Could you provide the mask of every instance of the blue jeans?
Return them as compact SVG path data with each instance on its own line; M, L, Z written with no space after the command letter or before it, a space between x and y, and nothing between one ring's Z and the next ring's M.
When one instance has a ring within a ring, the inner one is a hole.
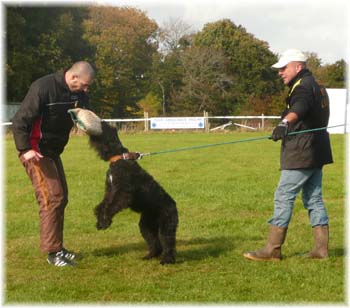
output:
M322 197L322 169L317 168L314 169L282 170L279 184L276 190L274 198L274 213L272 218L268 222L269 224L281 227L288 227L291 218L295 200L295 199L302 188L302 198L304 206L308 211L310 223L312 227L319 225L328 225L328 217Z

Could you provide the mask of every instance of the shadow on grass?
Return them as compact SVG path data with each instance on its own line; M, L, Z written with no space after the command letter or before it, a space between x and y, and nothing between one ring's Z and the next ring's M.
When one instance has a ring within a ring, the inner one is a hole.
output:
M112 257L121 255L126 254L133 251L145 251L146 254L147 248L145 243L140 242L138 243L131 243L119 245L118 246L114 245L109 247L96 249L92 253L93 256L99 257L103 256L104 257Z
M332 257L341 257L345 256L345 252L344 248L333 248L335 249L330 249L329 252L329 256Z
M203 238L195 238L187 240L178 240L177 244L178 250L178 259L177 263L180 263L190 261L197 261L209 258L217 258L228 251L232 250L234 246L233 243L234 241L232 237L227 237L221 236L223 237Z
M181 239L177 240L177 263L181 263L189 261L195 261L202 260L208 258L216 258L228 251L233 250L233 238L229 237L222 237L204 238L195 238L187 240L183 240ZM98 257L110 257L119 256L130 252L139 251L143 251L147 254L147 248L146 244L142 242L132 243L124 244L116 246L116 245L104 248L97 249L92 252L92 255Z
M329 257L343 257L345 256L345 252L344 248L332 248L334 249L329 249L328 254ZM306 254L310 252L308 251L304 251L306 252L295 252L291 254L285 256L288 257L305 257ZM311 249L310 250L311 252Z

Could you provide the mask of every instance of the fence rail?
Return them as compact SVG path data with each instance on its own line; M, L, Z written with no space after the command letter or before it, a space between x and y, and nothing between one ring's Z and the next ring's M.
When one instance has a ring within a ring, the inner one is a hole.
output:
M205 131L223 129L233 124L233 125L244 128L256 130L257 129L265 129L265 120L278 119L281 117L277 116L266 116L263 114L259 116L208 116L208 113L205 112L203 117L175 117L178 118L188 119L195 118L203 118L205 123L204 127L203 127ZM146 112L144 118L114 119L102 119L103 121L113 123L122 123L143 122L144 124L144 130L148 131L150 127L149 123L156 117L148 117ZM233 119L240 120L259 120L258 127L253 127L240 123L234 123L230 122L222 124L210 129L211 124L209 120L235 120ZM0 124L3 126L11 126L13 122L4 122Z
M204 128L207 131L212 130L223 129L228 126L233 124L239 127L251 129L265 129L265 120L269 120L280 119L280 116L267 116L263 114L259 116L209 116L207 112L205 112L201 118L203 118L205 123ZM230 122L228 123L222 124L214 128L210 129L210 119L215 120L220 120L224 119L231 120L237 119L238 120L260 120L257 128L253 128L249 126L238 123L234 123ZM137 122L144 122L144 130L147 131L149 130L149 122L156 117L148 117L148 113L145 112L144 118L125 119L103 119L103 121L114 123ZM191 119L198 118L200 117L175 117L178 118L182 118ZM171 118L173 117L168 117Z

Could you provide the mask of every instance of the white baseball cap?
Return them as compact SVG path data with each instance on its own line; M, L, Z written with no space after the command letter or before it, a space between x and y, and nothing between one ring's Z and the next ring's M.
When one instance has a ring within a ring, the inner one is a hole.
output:
M295 61L300 62L306 62L306 57L304 53L297 49L288 49L282 54L278 62L271 66L273 68L281 68L285 67L288 63Z

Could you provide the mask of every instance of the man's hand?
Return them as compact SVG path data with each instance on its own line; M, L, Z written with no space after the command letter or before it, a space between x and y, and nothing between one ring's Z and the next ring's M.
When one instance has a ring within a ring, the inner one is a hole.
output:
M281 139L283 140L287 135L288 133L288 122L285 120L283 120L276 126L272 133L271 139L274 141L277 141Z
M25 161L33 161L37 162L42 158L44 157L40 154L41 153L34 151L36 150L30 150L26 152L21 156L23 157Z

